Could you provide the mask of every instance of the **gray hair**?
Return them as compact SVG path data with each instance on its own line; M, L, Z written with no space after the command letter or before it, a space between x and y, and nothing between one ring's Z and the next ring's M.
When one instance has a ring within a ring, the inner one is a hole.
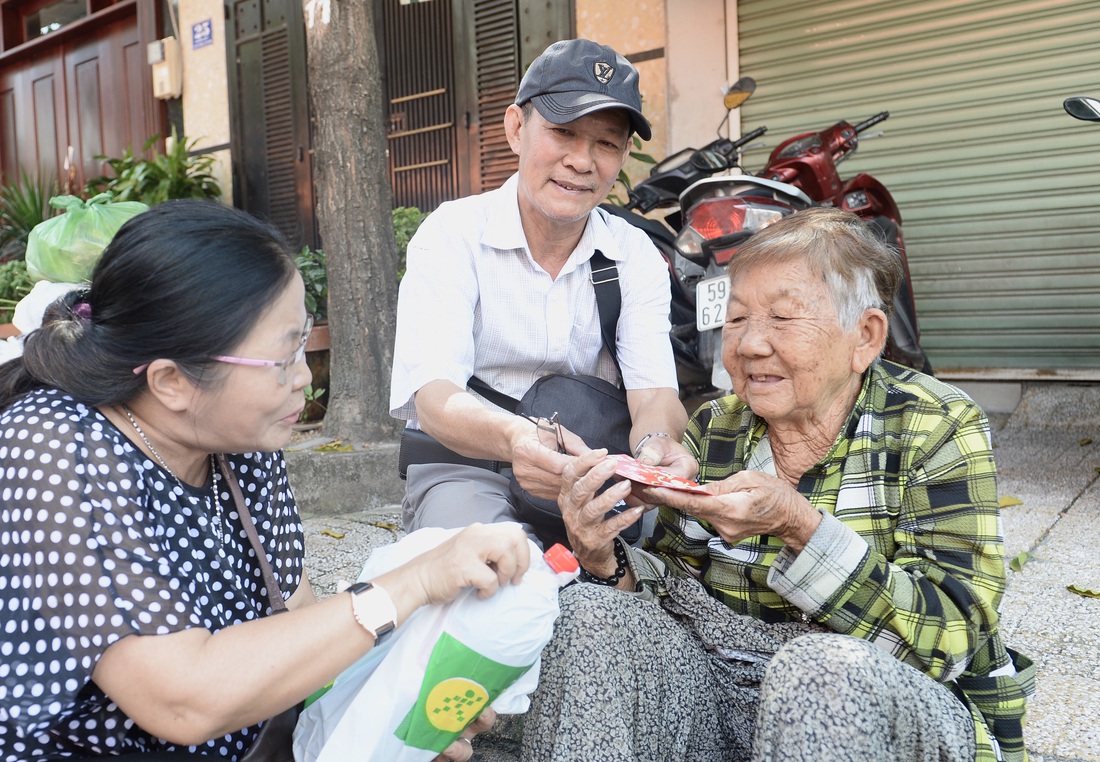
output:
M762 265L773 265L795 261L805 262L815 274L820 276L830 295L840 327L845 331L853 329L867 309L877 308L889 315L903 274L900 257L896 251L881 241L870 227L855 215L835 208L814 207L783 218L753 235L737 252L730 262L728 272L732 282L748 271Z

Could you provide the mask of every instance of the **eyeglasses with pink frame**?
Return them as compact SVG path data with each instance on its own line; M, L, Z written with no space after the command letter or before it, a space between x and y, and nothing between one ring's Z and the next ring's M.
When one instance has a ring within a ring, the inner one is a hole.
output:
M231 364L260 367L274 367L280 369L279 384L284 385L287 381L287 369L301 361L305 355L306 347L314 321L313 315L309 314L298 346L292 354L282 361L278 361L223 355L212 357L216 361ZM141 374L149 365L144 364L134 369L134 374Z

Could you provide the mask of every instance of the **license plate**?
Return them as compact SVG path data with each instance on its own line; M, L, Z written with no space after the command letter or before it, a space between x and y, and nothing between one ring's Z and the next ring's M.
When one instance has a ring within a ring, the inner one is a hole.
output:
M721 327L725 323L726 309L729 296L729 279L727 275L722 275L697 282L696 288L697 330L701 332Z

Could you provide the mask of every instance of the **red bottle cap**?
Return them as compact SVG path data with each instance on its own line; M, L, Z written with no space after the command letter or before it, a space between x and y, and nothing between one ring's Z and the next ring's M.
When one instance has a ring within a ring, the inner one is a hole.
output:
M556 573L568 572L571 573L576 572L579 568L579 564L571 551L562 544L558 543L549 548L544 554L544 558L552 570Z

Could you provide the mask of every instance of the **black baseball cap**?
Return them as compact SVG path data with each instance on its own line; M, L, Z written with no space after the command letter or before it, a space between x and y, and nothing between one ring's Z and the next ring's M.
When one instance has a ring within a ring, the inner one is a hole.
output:
M515 103L521 106L532 100L541 117L554 124L563 124L598 111L613 108L624 109L628 114L632 130L645 140L650 140L652 132L650 124L642 114L638 72L630 62L611 48L586 39L572 39L553 43L530 65L521 82Z

